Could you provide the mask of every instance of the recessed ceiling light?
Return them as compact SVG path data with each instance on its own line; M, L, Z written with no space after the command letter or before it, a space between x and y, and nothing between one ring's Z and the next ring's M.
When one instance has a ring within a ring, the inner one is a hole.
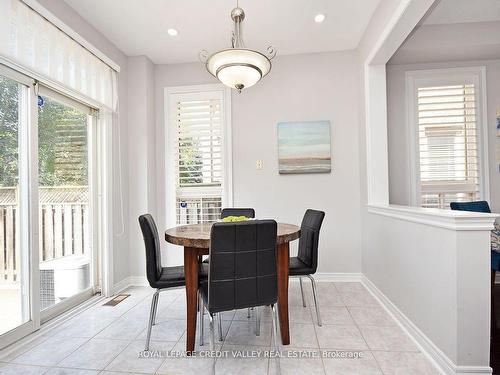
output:
M169 28L167 31L170 36L176 36L178 35L178 31L177 30L173 28Z
M324 21L326 17L325 15L320 13L321 14L317 14L314 18L314 20L316 23L320 23Z

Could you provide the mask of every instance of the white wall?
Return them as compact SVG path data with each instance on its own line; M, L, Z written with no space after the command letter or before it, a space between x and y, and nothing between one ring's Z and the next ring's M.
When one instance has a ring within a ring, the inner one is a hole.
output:
M500 109L500 70L500 59L498 60L464 61L401 65L388 65L387 69L388 125L389 154L390 190L390 203L408 205L410 201L410 190L409 183L410 175L409 166L408 133L406 115L405 92L405 72L413 70L470 66L486 66L488 140L489 160L490 198L491 208L496 212L500 212L500 178L495 153L497 145L500 141L496 135L496 111Z
M320 272L360 272L360 236L359 149L358 123L359 103L359 68L356 54L351 52L282 56L274 62L273 70L262 82L240 94L233 92L232 97L233 167L234 205L255 207L258 217L299 224L306 208L314 208L326 211L320 243ZM332 174L278 175L277 134L277 121L330 120L332 139ZM155 67L157 174L157 206L161 210L164 206L164 99L163 91L166 86L174 86L213 83L214 79L206 72L202 63L163 65ZM165 254L169 264L183 262L180 250L174 252L170 251ZM258 158L263 161L264 169L255 170L255 162ZM158 213L159 228L164 228L164 218Z
M113 239L115 251L113 259L113 279L114 284L129 276L128 245L128 235L129 231L127 219L129 215L128 210L128 177L127 142L128 138L127 129L127 119L128 115L127 96L128 79L127 70L127 57L102 34L86 21L62 0L38 0L39 3L88 41L118 64L121 70L118 76L118 95L120 104L119 115L119 124L115 124L113 146L114 150L113 161L114 168L113 181L114 200L113 205L113 212L114 232ZM121 204L119 192L120 186L120 170L119 166L120 158L119 153L121 153L122 172L121 177L121 187L123 194L123 205ZM123 206L123 215L120 213ZM118 149L121 142L121 150Z
M129 262L131 275L145 275L145 265L144 244L137 217L142 214L149 213L156 217L157 212L155 204L156 194L155 161L155 147L150 146L155 144L154 91L154 65L147 57L142 56L138 57L129 57L128 62L128 111L129 137L128 141L129 197L128 203L129 221Z

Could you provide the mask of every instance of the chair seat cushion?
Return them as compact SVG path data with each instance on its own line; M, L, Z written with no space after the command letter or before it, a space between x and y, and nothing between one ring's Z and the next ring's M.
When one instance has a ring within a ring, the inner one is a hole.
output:
M182 266L176 266L174 267L162 267L160 276L158 280L156 281L155 285L151 285L152 287L157 288L167 288L171 287L184 286L185 282L184 267Z
M314 269L303 262L298 258L296 257L292 257L290 258L289 269L289 275L292 276L306 275L313 274L315 273Z
M491 251L491 269L495 271L500 271L500 253L495 251Z

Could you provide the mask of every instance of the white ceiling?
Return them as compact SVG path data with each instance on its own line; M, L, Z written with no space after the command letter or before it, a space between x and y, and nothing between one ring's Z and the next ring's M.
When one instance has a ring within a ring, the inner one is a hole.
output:
M230 46L230 34L232 27L230 16L231 9L236 5L236 0L93 0L63 0L69 5L127 55L131 56L146 55L156 64L165 64L198 61L198 52L203 49L213 52ZM280 55L355 49L359 42L372 15L380 0L240 0L240 6L247 12L243 26L244 40L248 48L263 50L272 43ZM324 13L327 17L323 23L317 25L312 18L318 13ZM180 35L171 38L167 33L167 28L176 28Z
M478 22L483 22L500 21L500 0L441 0L423 22L424 25L441 24L467 23Z

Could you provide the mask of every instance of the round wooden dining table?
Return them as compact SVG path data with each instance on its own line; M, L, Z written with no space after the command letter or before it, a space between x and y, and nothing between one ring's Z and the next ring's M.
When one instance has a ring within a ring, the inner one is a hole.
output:
M194 351L195 344L197 312L197 300L199 265L199 256L209 254L211 228L212 224L207 223L205 224L196 224L184 225L171 228L165 231L165 240L170 243L183 246L184 248L184 268L186 284L187 319L187 329L186 350L188 354ZM283 345L289 345L290 341L288 308L288 289L289 267L289 243L294 240L300 237L300 228L292 224L278 223L277 232L277 263L278 285L278 311L282 341Z

